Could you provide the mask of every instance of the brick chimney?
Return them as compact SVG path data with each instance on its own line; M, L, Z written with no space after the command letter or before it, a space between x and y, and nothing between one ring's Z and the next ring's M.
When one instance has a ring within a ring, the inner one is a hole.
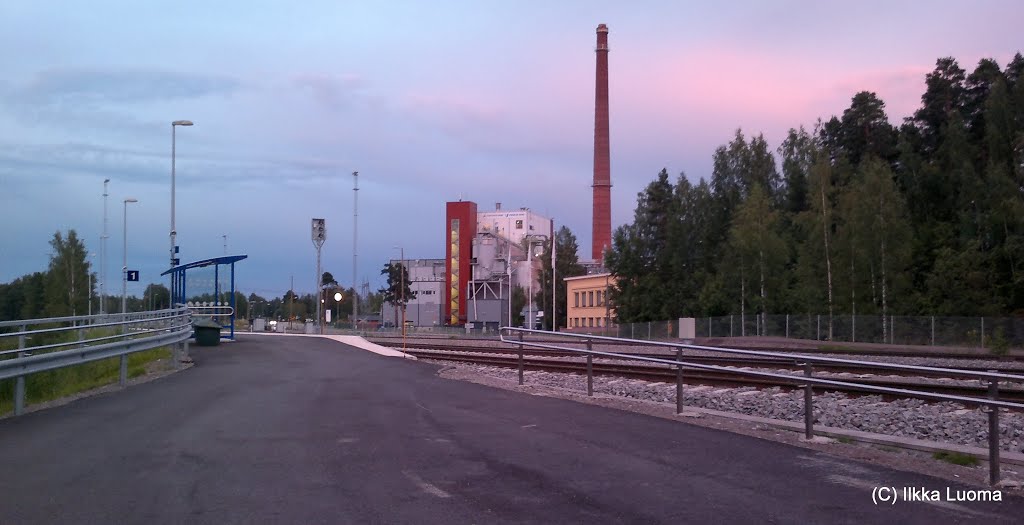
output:
M608 28L604 23L597 26L595 118L593 193L592 238L592 258L599 262L603 261L603 251L611 246L610 193L611 189L610 172L608 71Z

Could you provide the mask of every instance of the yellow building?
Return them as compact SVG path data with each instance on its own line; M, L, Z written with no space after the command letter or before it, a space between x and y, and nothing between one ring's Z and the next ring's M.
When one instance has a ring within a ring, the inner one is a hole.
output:
M609 305L607 300L610 287L616 282L610 273L588 275L564 278L567 288L567 326L569 331L595 332L595 328L601 330L615 325L615 312Z

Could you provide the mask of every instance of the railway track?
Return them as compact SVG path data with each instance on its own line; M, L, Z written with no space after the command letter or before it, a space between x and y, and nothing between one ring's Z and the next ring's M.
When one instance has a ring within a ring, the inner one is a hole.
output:
M876 369L861 367L831 364L815 366L816 377L881 386L974 397L986 397L989 389L978 381L960 380L949 382L923 381L925 375L917 373L913 376L878 375ZM475 347L443 348L428 344L407 345L406 352L419 358L514 368L519 366L517 350L513 348ZM677 372L673 365L650 363L638 364L627 360L599 357L592 362L593 374L626 377L656 382L675 382ZM801 381L796 375L791 385L780 385L777 380L752 377L736 372L684 369L684 381L688 384L735 387L749 386L795 388ZM524 350L524 369L568 373L586 373L585 358L578 353L534 350ZM695 356L684 354L684 360L695 363L751 369L802 371L792 360L777 360L758 358ZM1008 401L1024 402L1024 386L1020 383L1005 383L999 389L999 398ZM852 387L814 387L821 391L842 391L857 395L864 395ZM673 360L675 356L663 354L634 354ZM937 373L929 378L943 377ZM851 377L836 374L856 375Z
M779 358L745 357L725 355L718 356L696 355L684 351L684 360L695 363L743 368L771 368L775 370L802 370L798 363L798 358ZM406 343L406 349L413 353L419 350L429 350L445 352L459 352L501 355L517 355L518 350L514 346L500 347L468 346L462 345L454 346L432 343ZM864 375L877 375L878 368L856 365L815 363L814 368L815 372L841 373ZM530 348L524 348L524 355L539 357L581 357L581 353ZM1024 374L1024 368L998 368L968 365L957 365L958 369L974 371L993 371L1011 374ZM633 356L675 360L676 353L664 352L620 352ZM939 373L920 372L915 377L947 377ZM401 348L400 344L396 347Z

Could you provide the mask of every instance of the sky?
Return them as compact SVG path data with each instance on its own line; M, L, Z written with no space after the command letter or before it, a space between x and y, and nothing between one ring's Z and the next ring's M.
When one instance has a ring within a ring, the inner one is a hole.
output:
M632 221L637 195L663 168L694 181L711 176L713 149L729 142L738 128L748 136L760 133L776 149L789 129L841 114L857 91L876 91L895 125L918 108L926 76L940 57L953 56L969 73L981 58L995 58L1002 68L1022 47L1019 32L1024 6L1020 1L701 2L580 0L355 2L306 0L302 2L226 1L40 1L0 3L0 280L0 284L47 268L54 232L75 230L92 254L95 271L105 275L108 295L118 292L126 238L128 267L142 273L127 293L137 296L169 266L172 120L187 119L196 124L176 131L176 225L183 263L225 254L246 254L235 270L238 290L271 298L285 294L293 277L297 293L311 293L316 283L316 253L310 237L310 219L325 218L328 226L321 267L350 287L353 273L354 170L359 172L356 282L382 287L381 267L391 258L444 258L446 201L475 200L481 211L527 207L570 228L579 241L581 259L589 256L593 149L596 26L608 24L613 228ZM103 180L108 178L106 270L99 269L104 210Z

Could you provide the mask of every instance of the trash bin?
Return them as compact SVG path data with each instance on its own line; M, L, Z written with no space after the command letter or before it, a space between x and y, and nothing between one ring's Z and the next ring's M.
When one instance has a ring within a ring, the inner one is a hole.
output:
M203 318L193 321L194 334L197 346L217 346L220 341L220 336L221 326L209 318Z

